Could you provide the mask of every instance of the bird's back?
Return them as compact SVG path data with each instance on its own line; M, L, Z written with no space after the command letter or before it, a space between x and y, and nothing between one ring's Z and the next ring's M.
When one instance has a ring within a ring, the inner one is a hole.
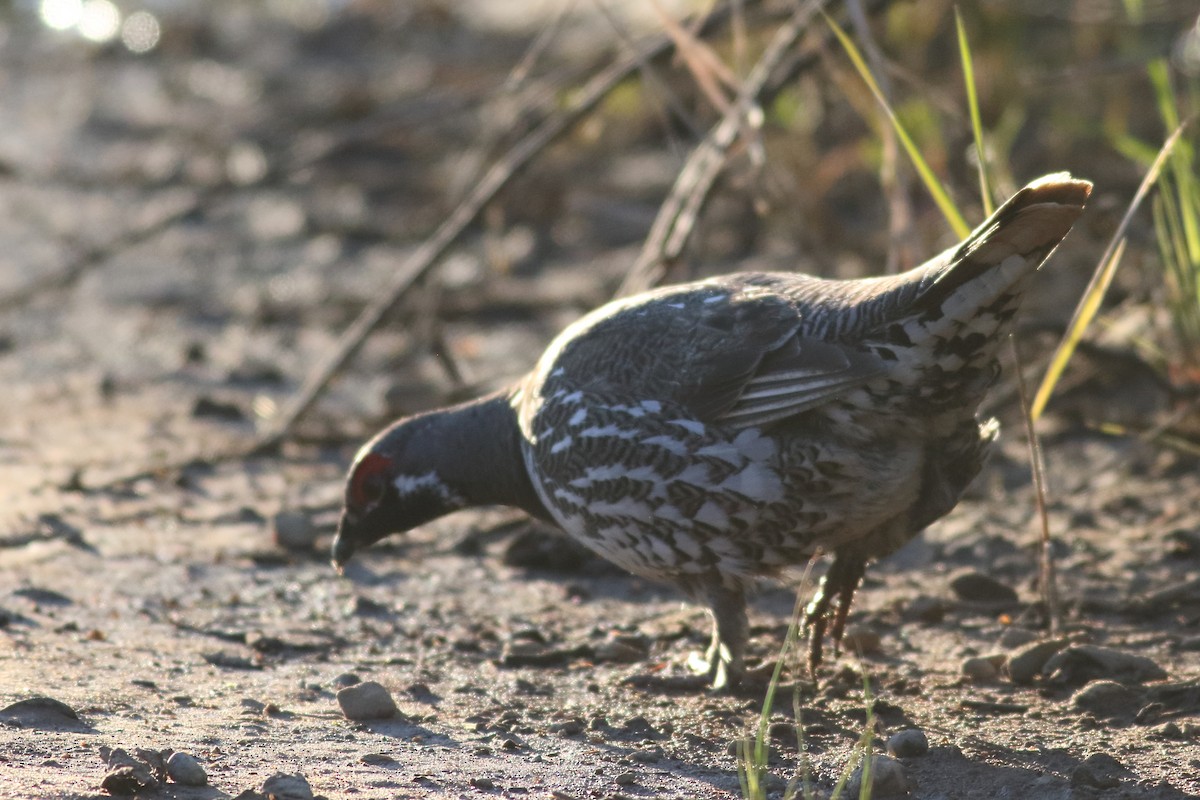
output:
M602 307L557 337L523 386L517 405L529 471L544 503L569 532L632 571L686 583L692 573L757 574L794 562L817 548L861 547L868 558L889 551L952 508L980 465L996 428L975 419L977 408L998 370L995 352L1027 280L1076 220L1091 185L1060 175L1045 178L1021 190L959 246L903 275L856 281L832 281L785 273L743 273L659 290Z

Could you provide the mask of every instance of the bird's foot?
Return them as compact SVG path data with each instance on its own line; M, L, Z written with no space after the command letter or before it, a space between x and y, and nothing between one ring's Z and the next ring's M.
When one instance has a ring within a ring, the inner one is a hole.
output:
M740 660L733 658L728 647L715 640L703 654L694 652L689 655L687 666L693 673L706 679L711 690L720 692L729 690L736 686L741 677L743 670Z
M811 676L815 681L817 669L823 659L823 641L827 628L834 645L834 653L837 654L854 594L864 573L865 562L857 558L846 558L839 555L822 581L816 593L805 610L804 623L809 630L808 668Z

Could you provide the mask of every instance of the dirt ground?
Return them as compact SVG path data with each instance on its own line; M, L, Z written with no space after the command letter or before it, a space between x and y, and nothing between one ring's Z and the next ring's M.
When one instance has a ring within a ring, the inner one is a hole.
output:
M789 584L764 586L751 606L753 679L733 696L679 689L688 654L707 643L709 619L670 590L627 575L506 509L461 513L365 551L338 577L327 558L345 466L363 437L388 418L499 385L523 371L558 328L610 294L635 254L687 150L663 145L662 120L612 99L605 122L585 122L497 201L426 286L405 302L315 407L280 456L226 461L213 455L243 444L294 392L335 339L522 125L522 108L553 106L556 88L610 42L567 24L547 50L529 49L535 30L506 31L454 4L163 4L160 39L148 54L46 28L28 3L0 11L0 649L0 799L106 797L104 748L185 751L207 770L206 787L165 783L142 796L205 799L237 796L279 773L300 775L323 797L727 798L740 796L735 742L753 733L805 565ZM869 570L851 618L863 653L829 660L814 687L786 680L770 724L772 797L798 769L797 729L817 793L828 796L872 713L877 754L898 730L923 730L929 751L901 758L905 789L918 798L1200 798L1200 472L1195 455L1098 428L1100 422L1150 426L1182 406L1169 386L1129 353L1105 346L1081 355L1043 427L1050 492L1048 514L1065 622L1057 662L1020 677L1011 657L1048 635L1038 582L1038 523L1012 381L1000 386L991 408L1005 423L1002 447L960 506L909 546ZM885 210L853 174L836 180L814 169L826 189L817 201L784 169L763 187L731 180L708 209L696 251L710 272L742 263L793 269L845 274L871 272L886 240ZM1129 192L1119 169L1041 143L1031 174L1065 168L1099 181L1096 203L1042 277L1020 340L1025 354L1047 352ZM358 679L383 684L400 709L394 718L356 723L343 715L335 694ZM926 245L930 253L947 243L943 223L930 213ZM827 149L787 151L798 169ZM1141 319L1135 288L1125 286L1129 320ZM759 192L772 197L771 213L756 214Z

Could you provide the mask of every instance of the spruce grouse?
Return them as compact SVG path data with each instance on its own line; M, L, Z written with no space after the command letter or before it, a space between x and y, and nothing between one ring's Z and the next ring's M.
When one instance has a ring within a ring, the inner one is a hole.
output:
M866 561L889 554L952 509L977 473L998 428L995 420L977 420L976 411L999 369L996 353L1030 277L1070 230L1092 188L1062 172L1041 178L1019 191L959 245L902 275L841 282L788 273L741 273L655 290L609 303L572 324L553 340L531 373L504 390L462 405L400 419L363 446L350 471L332 559L339 568L360 548L467 506L511 505L556 524L587 547L635 574L672 583L712 611L714 630L705 670L714 688L739 681L748 630L744 592L754 580L803 563L817 552L833 552L834 561L807 610L811 666L819 664L826 623L836 645Z

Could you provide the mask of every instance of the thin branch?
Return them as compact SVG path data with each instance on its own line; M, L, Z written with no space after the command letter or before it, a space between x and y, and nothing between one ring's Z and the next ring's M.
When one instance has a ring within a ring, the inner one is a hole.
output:
M83 249L55 273L33 281L0 297L0 313L12 309L32 301L45 292L66 290L73 286L90 270L103 264L119 253L147 241L175 225L181 220L205 207L222 187L214 187L197 191L180 203L141 227L123 232L108 242Z
M1025 425L1035 494L1035 501L1040 523L1040 572L1039 585L1046 610L1049 632L1053 637L1061 627L1061 614L1052 546L1046 502L1045 468L1039 439L1036 432L1020 355L1015 338L1010 335L1009 340L1015 365L1015 370L1021 403L1022 419Z
M664 37L643 54L623 57L595 76L581 89L563 112L546 119L519 141L485 173L469 194L438 228L397 270L391 283L376 300L369 304L339 338L333 350L308 376L297 395L291 400L273 426L260 436L250 452L258 454L274 451L291 432L297 422L362 346L369 334L377 328L410 287L430 271L446 251L476 219L484 208L514 176L552 142L571 128L579 119L590 111L647 57L653 57L671 46L670 40Z
M888 198L889 218L889 246L885 271L891 275L915 266L915 236L914 215L909 196L908 176L899 166L899 145L894 127L889 124L884 114L880 112L882 119L879 129L881 145L880 183ZM852 24L884 97L892 103L893 94L885 58L871 31L869 22L861 0L847 0L846 7Z
M754 114L762 115L757 101L774 72L779 68L814 16L824 6L823 0L810 0L799 7L778 30L761 57L744 81L734 104L700 144L693 150L667 198L661 206L642 251L628 272L618 291L618 296L627 296L653 287L661 281L668 266L678 258L695 227L700 211L725 163L727 154L743 128Z

